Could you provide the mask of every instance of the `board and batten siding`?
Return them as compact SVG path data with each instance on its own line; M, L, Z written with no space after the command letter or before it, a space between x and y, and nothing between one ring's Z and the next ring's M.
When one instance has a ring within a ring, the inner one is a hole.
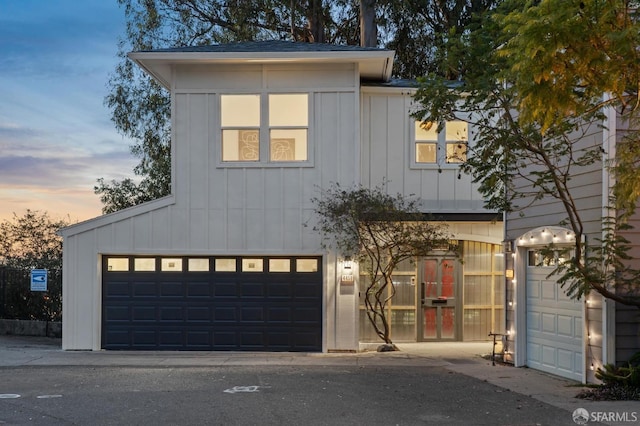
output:
M460 172L458 164L441 164L440 171L437 165L413 165L410 151L414 149L414 120L410 115L412 108L412 91L407 88L384 88L372 87L363 87L362 94L361 123L362 121L361 174L362 184L372 188L386 183L388 193L414 194L421 201L423 211L431 213L486 213L483 199L470 175Z
M169 255L212 254L242 255L247 254L324 255L326 348L353 348L357 343L355 296L335 294L336 256L321 249L320 237L313 229L313 197L319 195L319 187L326 187L334 182L349 185L358 180L359 96L359 79L356 65L343 63L320 65L311 68L307 65L181 65L175 67L172 91L172 190L171 196L73 226L62 232L65 237L64 257L71 260L66 263L63 349L100 349L101 268L100 256L104 254L165 254ZM252 166L229 165L220 163L220 127L219 100L222 93L277 93L308 93L310 101L309 138L310 164L262 165Z

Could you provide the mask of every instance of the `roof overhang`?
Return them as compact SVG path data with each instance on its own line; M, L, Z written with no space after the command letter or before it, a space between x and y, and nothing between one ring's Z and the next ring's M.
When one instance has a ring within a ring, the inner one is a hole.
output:
M388 81L391 77L394 54L393 50L368 50L364 51L272 52L206 52L144 51L128 53L128 57L165 87L170 88L172 69L175 65L188 64L285 64L289 63L304 64L319 64L354 63L358 65L361 80Z

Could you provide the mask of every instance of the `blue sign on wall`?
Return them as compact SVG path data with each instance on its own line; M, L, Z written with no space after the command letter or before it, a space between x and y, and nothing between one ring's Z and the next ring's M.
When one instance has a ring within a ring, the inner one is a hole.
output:
M47 291L47 269L32 269L31 272L31 291Z

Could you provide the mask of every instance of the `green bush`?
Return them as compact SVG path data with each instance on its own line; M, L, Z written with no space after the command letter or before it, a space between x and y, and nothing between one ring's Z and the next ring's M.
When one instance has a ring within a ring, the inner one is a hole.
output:
M608 386L617 385L625 387L640 388L640 352L637 352L624 366L615 366L611 364L607 364L603 366L605 368L598 368L595 375L598 379L602 381L604 386Z

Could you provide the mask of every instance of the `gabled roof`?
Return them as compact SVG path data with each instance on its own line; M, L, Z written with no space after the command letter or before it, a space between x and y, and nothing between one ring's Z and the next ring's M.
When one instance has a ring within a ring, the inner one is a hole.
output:
M170 84L171 66L175 64L198 63L239 64L256 63L358 63L361 80L388 81L391 75L394 51L381 49L356 46L271 40L267 41L245 42L203 46L191 46L132 52L128 56L167 88Z

